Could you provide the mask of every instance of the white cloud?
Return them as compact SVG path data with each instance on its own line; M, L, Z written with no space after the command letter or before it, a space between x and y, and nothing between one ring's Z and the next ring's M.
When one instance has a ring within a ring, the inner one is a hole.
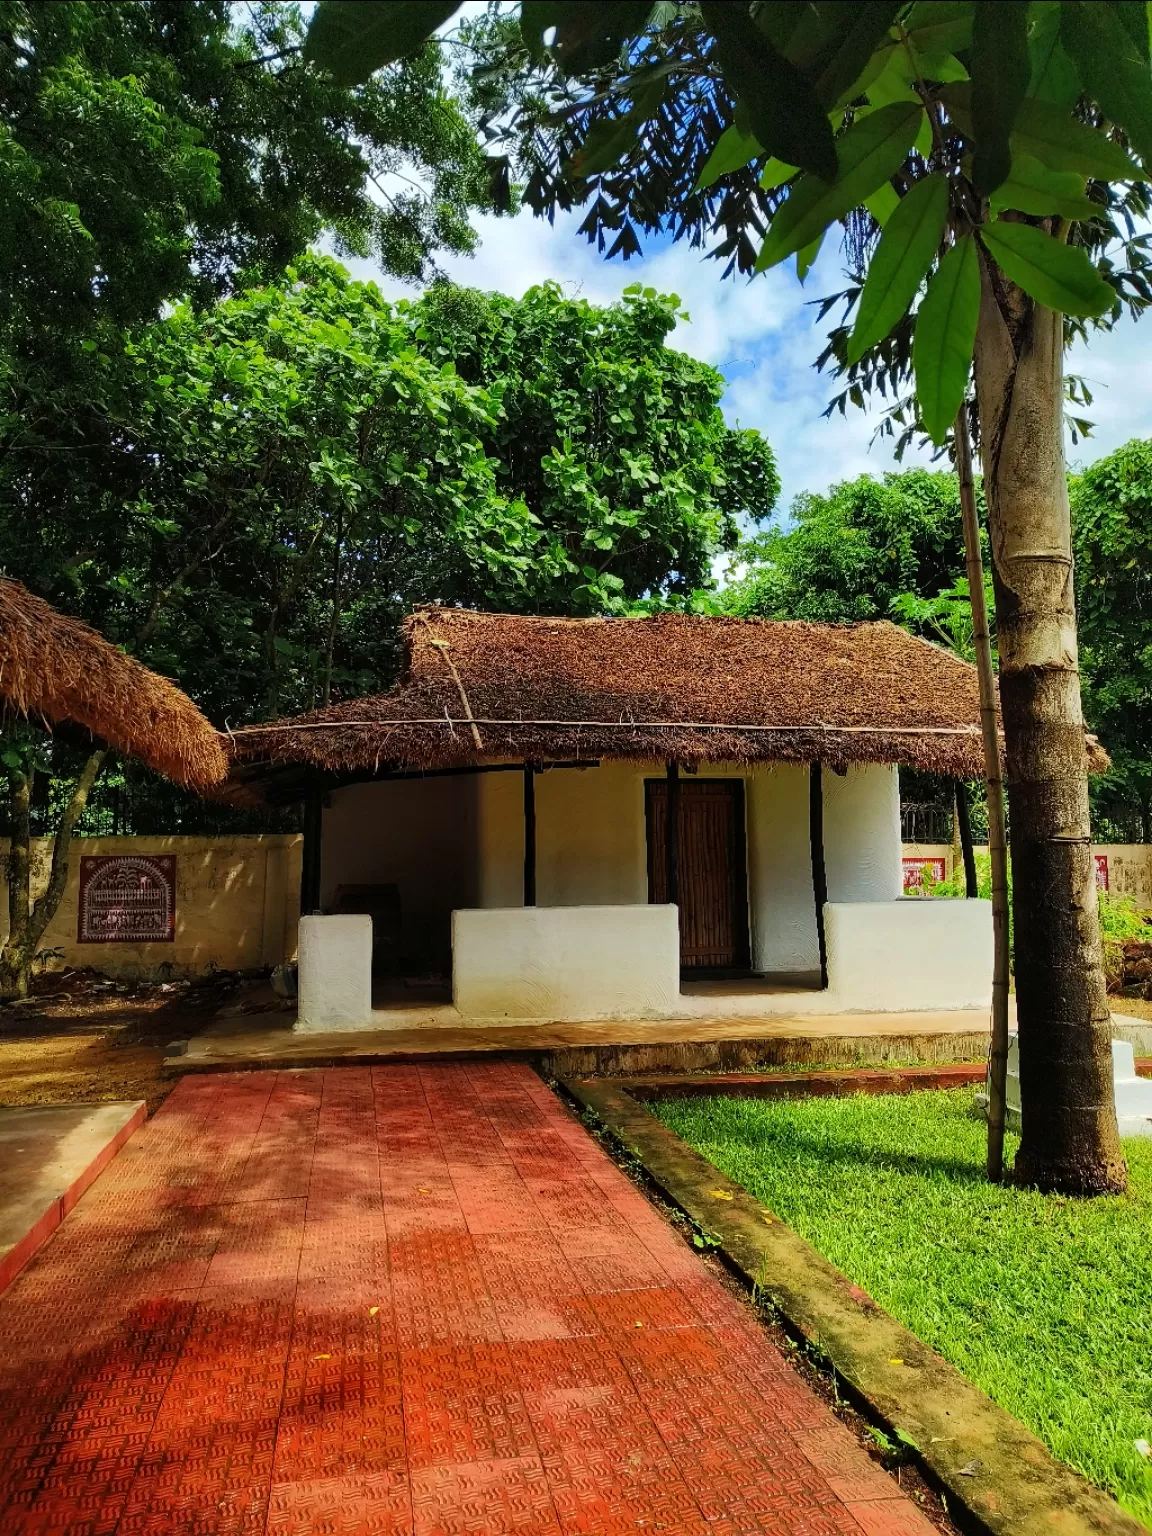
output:
M486 217L477 220L481 243L473 256L440 258L444 268L457 282L518 297L528 288L551 278L596 303L610 302L635 280L679 295L692 318L676 328L670 343L721 369L729 383L722 405L731 423L760 429L772 445L781 472L783 509L800 490L822 490L841 479L898 468L888 441L870 444L880 414L851 408L845 417L822 418L834 385L813 367L826 331L809 302L842 286L839 251L823 253L802 289L792 272L779 269L754 279L720 279L721 266L681 242L628 262L606 262L578 233L581 214L558 215L554 226L525 212L514 219ZM1097 398L1087 414L1097 423L1093 438L1069 451L1069 460L1088 462L1136 435L1152 435L1152 414L1146 384L1145 346L1152 333L1152 318L1141 333L1126 320L1112 334L1094 334L1089 348L1074 347L1068 367L1087 376ZM397 298L412 290L383 276L368 262L352 262L357 277L373 277L387 294ZM929 454L911 450L903 463L928 462Z

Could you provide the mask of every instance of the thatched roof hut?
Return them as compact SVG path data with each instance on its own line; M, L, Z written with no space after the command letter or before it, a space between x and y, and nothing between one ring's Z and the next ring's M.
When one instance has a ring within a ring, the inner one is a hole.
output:
M9 710L55 723L74 722L125 755L132 756L169 778L195 789L209 788L225 777L228 766L220 735L182 691L109 643L86 624L61 614L16 581L0 578L0 703Z
M333 774L456 767L487 760L622 759L687 763L767 761L897 763L964 778L980 777L983 765L975 668L889 622L834 625L665 614L642 618L572 619L490 614L447 608L418 609L405 622L406 662L401 682L388 693L346 702L304 716L235 732L233 784L239 787L278 764L301 764ZM1092 769L1107 766L1106 754L1088 737L1087 758Z

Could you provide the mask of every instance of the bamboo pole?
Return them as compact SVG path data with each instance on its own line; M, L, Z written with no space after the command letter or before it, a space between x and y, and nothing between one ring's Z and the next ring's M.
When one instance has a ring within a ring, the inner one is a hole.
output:
M994 945L988 1116L987 1175L992 1182L1000 1182L1004 1172L1004 1145L1008 1040L1008 1011L1010 966L1007 847L1004 793L991 645L966 406L962 406L955 423L954 438L978 680L988 808L988 824Z

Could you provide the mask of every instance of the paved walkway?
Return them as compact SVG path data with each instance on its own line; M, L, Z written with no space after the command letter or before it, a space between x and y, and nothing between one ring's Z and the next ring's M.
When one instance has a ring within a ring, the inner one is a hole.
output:
M0 1299L0 1532L15 1533L434 1533L679 1531L864 1536L928 1536L933 1528L799 1379L751 1319L526 1066L487 1062L186 1077Z

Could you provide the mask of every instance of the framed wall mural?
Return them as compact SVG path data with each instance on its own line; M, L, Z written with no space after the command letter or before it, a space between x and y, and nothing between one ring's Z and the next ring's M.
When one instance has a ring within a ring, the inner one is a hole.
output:
M944 857L930 856L928 857L905 857L902 861L903 890L905 894L916 894L922 890L926 868L933 882L943 882L947 877L947 862Z
M79 943L116 943L174 942L176 909L176 857L172 855L115 855L80 857L78 936Z

